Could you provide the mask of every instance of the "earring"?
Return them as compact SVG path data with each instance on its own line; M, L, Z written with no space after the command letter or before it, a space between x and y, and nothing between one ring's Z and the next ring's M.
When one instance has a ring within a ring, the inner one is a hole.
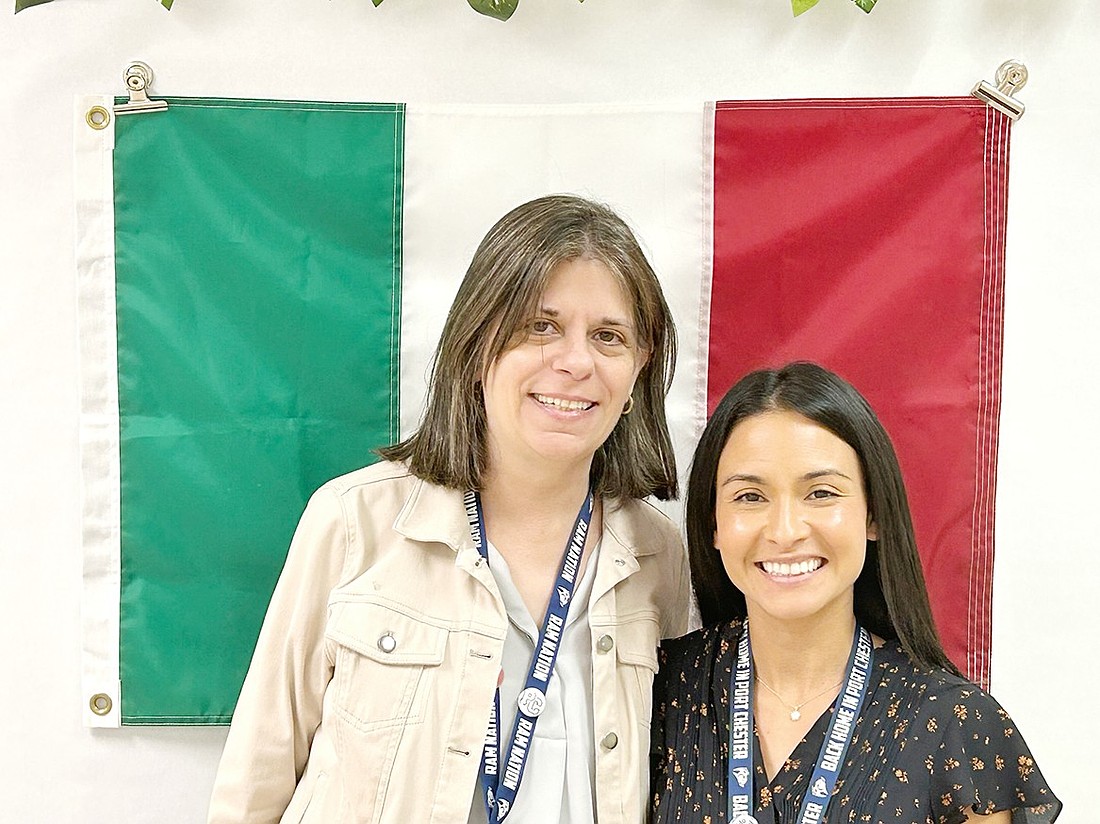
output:
M627 401L622 410L622 415L628 415L633 410L634 406L634 400L633 395L629 395Z

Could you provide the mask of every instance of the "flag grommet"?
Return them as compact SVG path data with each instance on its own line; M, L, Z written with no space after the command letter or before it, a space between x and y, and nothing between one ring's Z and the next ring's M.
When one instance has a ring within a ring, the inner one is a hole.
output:
M97 716L105 716L109 714L113 707L113 702L110 696L105 693L97 693L90 698L89 703L90 710Z
M86 114L86 122L92 129L99 130L105 129L110 124L110 114L106 108L97 105L90 108Z

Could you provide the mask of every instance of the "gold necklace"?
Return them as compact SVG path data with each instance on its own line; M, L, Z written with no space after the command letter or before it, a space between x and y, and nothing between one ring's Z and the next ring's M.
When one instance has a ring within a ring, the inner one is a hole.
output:
M798 721L801 717L801 708L815 699L837 688L844 682L844 677L835 684L808 698L801 703L796 705L789 702L785 699L775 690L769 685L756 673L756 680L784 704L790 711L789 715L792 722Z

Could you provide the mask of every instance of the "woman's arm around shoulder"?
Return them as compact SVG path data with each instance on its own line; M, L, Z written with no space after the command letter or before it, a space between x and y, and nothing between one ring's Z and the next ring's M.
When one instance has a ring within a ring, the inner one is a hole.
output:
M328 484L313 494L298 524L284 566L267 611L245 683L240 694L214 786L209 811L208 824L257 824L279 821L304 770L312 740L320 722L323 697L332 673L332 664L324 643L329 594L339 581L346 562L348 546L348 527L339 493Z

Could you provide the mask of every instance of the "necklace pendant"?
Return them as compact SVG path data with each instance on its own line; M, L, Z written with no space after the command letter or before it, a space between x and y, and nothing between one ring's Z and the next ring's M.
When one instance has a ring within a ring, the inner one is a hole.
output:
M790 718L792 722L796 722L800 719L801 715L800 711L797 709L795 709L790 712Z

